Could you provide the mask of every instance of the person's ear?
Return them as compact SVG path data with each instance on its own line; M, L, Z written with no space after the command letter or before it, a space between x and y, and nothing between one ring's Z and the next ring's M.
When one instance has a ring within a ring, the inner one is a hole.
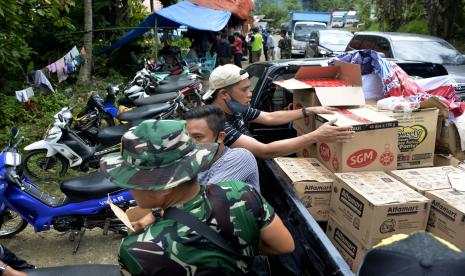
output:
M227 92L226 89L220 89L219 92L219 96L223 99L227 101L228 100L230 100L230 96Z
M222 143L224 142L225 137L225 133L224 131L220 131L218 134L218 137L216 142L221 144Z

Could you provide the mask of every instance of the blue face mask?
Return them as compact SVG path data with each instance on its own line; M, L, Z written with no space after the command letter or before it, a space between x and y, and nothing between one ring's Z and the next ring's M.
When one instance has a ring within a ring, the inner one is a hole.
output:
M249 107L250 106L246 104L242 104L233 99L230 100L225 102L230 110L236 113L242 113L246 111Z

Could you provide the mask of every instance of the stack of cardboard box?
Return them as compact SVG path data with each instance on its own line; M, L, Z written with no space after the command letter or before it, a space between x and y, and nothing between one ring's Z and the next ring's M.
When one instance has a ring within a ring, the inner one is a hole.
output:
M332 186L334 175L323 165L316 159L311 158L275 158L274 161L281 174L294 189L297 195L309 212L317 221L324 222L328 220L330 199Z
M371 171L369 172L335 173L336 177L333 187L330 206L330 217L327 229L327 235L351 267L353 271L357 271L365 253L370 248L378 243L383 239L399 233L409 234L418 231L425 231L427 223L430 205L430 200L381 171Z
M357 271L366 251L383 239L398 233L409 233L426 230L455 244L465 250L465 191L454 189L449 180L450 174L465 174L465 165L461 164L459 159L464 159L457 150L459 139L454 135L454 142L448 137L457 133L452 129L444 129L444 122L449 112L436 97L421 104L421 109L410 114L379 110L372 105L366 105L361 85L360 66L336 61L336 66L326 67L301 67L293 79L275 83L293 92L294 109L311 106L331 106L340 108L333 114L318 114L296 121L293 125L299 135L313 131L326 122L336 118L336 126L352 126L356 132L353 139L346 143L319 143L307 147L296 155L317 159L289 158L275 158L275 163L287 180L293 187L312 215L319 221L328 221L327 235L353 270ZM343 86L315 87L315 83L324 79L332 80ZM435 145L439 149L446 147L453 156L435 155Z

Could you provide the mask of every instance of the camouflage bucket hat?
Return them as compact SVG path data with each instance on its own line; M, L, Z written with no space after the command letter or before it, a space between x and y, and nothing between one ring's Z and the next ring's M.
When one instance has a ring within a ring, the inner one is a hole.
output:
M100 166L102 173L118 186L129 189L158 191L172 188L192 179L202 170L208 167L216 152L218 144L194 144L187 131L185 121L175 120L147 120L132 128L122 136L122 153L109 154L101 159Z

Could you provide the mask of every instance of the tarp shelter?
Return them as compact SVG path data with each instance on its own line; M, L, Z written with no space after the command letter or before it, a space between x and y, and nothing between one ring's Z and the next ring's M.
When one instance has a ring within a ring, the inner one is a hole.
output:
M169 6L151 14L136 27L110 46L97 53L99 55L108 53L130 41L142 35L156 25L157 28L176 28L182 25L193 29L209 31L220 31L226 26L231 16L231 12L222 10L217 10L211 9L194 4L188 1L183 1L176 4Z

